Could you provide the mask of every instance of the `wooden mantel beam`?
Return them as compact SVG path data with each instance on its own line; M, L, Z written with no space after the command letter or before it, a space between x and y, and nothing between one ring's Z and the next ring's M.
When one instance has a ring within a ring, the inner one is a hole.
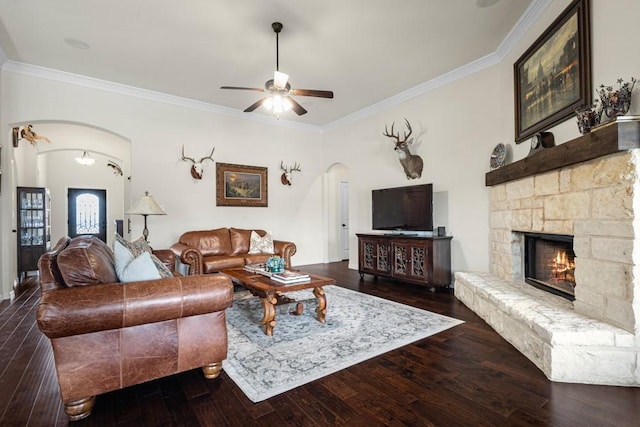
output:
M626 151L631 149L640 148L640 116L625 116L597 128L586 134L567 142L541 151L523 159L509 164L487 173L485 177L485 186L492 186L586 161L621 151Z

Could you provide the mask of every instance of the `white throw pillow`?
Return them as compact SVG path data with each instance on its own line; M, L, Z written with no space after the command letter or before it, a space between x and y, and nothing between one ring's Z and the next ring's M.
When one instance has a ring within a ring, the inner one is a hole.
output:
M250 247L248 253L251 254L258 254L262 253L273 254L274 252L274 248L273 239L270 231L267 231L264 237L260 237L258 233L252 230L250 237Z
M161 277L156 266L151 258L151 254L145 252L130 262L118 277L121 282L130 282L160 279Z
M130 250L126 247L117 239L114 243L114 254L116 275L121 282L124 281L120 278L124 276L124 271L129 264L135 259L133 255Z
M114 251L115 268L118 279L122 282L127 282L172 277L172 273L158 258L151 254L151 250L147 243L141 244L139 239L134 242L128 242L124 239L120 237L114 241ZM153 268L156 274L151 274L148 267L149 263ZM144 256L144 259L139 259Z

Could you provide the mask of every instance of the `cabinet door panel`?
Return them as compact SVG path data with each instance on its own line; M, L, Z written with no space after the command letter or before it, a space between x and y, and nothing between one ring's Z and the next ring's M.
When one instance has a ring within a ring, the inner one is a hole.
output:
M377 272L382 273L388 274L391 270L390 257L389 250L389 246L387 242L382 241L376 243L376 251L377 261L376 268Z

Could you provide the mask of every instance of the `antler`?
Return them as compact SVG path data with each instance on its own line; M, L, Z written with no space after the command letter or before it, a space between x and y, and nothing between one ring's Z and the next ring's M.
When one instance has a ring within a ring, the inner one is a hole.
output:
M393 133L395 122L392 123L391 132L388 131L387 126L386 124L385 127L385 132L382 134L385 136L396 139L397 143L400 143L399 134L399 132L397 135Z
M388 137L393 138L396 140L396 145L398 145L402 143L409 143L409 144L413 141L408 140L412 133L412 129L410 124L406 118L405 117L405 122L408 129L408 134L406 131L404 134L404 140L400 140L399 133L399 132L396 134L392 133L394 132L394 126L395 122L392 123L391 131L389 133L387 126L386 124L385 126L385 131L383 135Z
M410 143L413 141L408 140L409 137L412 133L412 129L410 124L406 118L405 117L405 122L407 126L409 132L407 133L405 132L404 138L404 142Z
M190 161L195 164L196 163L195 159L194 159L190 157L186 157L184 153L184 144L182 147L181 155L182 153L181 160L186 161Z
M205 160L210 159L208 160L214 161L214 159L212 157L215 150L215 148L214 146L209 156L201 158L200 161L200 163L204 161Z
M301 171L300 166L298 163L299 162L295 162L293 167L288 168L288 167L284 165L283 161L281 161L281 170L282 170L286 173L290 173L294 171Z

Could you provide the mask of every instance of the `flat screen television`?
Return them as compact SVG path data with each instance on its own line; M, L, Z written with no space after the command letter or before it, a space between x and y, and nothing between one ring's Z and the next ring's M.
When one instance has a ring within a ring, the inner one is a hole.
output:
M372 226L373 230L406 231L433 231L433 196L432 183L410 186L372 190Z

